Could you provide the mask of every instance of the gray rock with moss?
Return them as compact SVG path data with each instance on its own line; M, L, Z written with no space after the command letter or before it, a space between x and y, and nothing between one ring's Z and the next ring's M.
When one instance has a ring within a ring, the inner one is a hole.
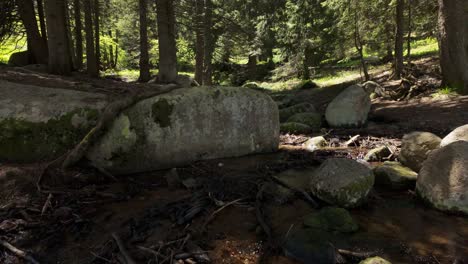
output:
M387 187L398 190L403 189L412 189L415 187L416 181L418 177L418 173L415 172L409 168L401 165L399 162L385 162L379 166L374 169L375 180L375 184L379 186Z
M317 111L316 110L314 106L312 104L303 102L305 103L301 103L285 108L284 108L279 111L280 119L281 122L285 122L291 117L296 114L300 113L311 112L313 113Z
M292 122L301 123L309 126L312 130L317 131L319 131L321 127L322 119L321 114L313 112L305 112L303 113L299 113L295 114L288 119L287 122Z
M31 162L55 158L67 151L81 140L95 124L101 111L107 104L107 97L101 94L62 89L55 89L9 82L0 80L0 160L4 160L16 162Z
M468 215L468 142L464 141L457 141L432 152L424 163L420 171L416 185L416 190L418 195L438 209L446 211L457 212L461 212Z
M376 161L380 161L385 158L389 157L392 153L390 149L386 146L381 146L371 150L365 155L364 160L370 162Z
M401 150L399 157L401 163L406 166L417 172L421 169L423 163L426 159L430 152L438 148L440 144L441 140L438 136L428 132L413 132L403 136Z
M366 198L371 189L374 184L374 174L367 166L351 159L339 158L330 158L325 161L315 172L311 178L310 187L313 194L319 198L331 204L347 208L355 207L361 204Z
M390 264L392 263L380 257L372 257L361 261L359 264Z
M278 109L274 101L268 96L261 92L249 89L224 87L195 87L175 90L169 93L143 100L121 113L104 136L90 149L87 156L94 164L115 174L126 174L182 166L194 161L200 160L240 156L255 153L272 152L277 150L279 143L279 130Z
M315 228L327 231L342 233L350 233L354 232L358 230L358 225L351 215L347 210L343 208L333 207L324 207L320 211L312 213L306 216L303 221L304 226L311 228Z
M325 116L329 125L333 127L359 127L366 124L371 105L371 101L368 93L359 85L354 85L347 88L342 92L327 106Z
M307 140L303 145L306 150L312 152L316 150L320 149L327 146L327 140L322 136L317 136L319 137L314 137Z
M450 133L445 137L442 140L440 144L441 147L445 146L457 141L468 141L468 124L467 124L457 128Z

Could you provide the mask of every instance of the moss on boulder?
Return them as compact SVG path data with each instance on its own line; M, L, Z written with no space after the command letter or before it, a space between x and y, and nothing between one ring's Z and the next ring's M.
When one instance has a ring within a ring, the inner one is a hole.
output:
M299 134L305 134L313 132L313 131L312 127L308 126L308 125L296 122L285 122L287 123L282 123L280 126L280 130L282 133Z
M319 113L311 112L305 112L303 113L298 113L290 117L287 121L287 122L291 122L300 123L307 125L316 131L320 130L322 122L322 118L320 114Z
M312 113L317 112L315 108L312 104L308 103L300 103L295 105L284 108L279 111L280 118L280 122L285 122L291 117L296 114L300 113L304 113L307 112Z
M354 232L358 230L358 225L347 210L342 208L334 207L325 207L319 211L308 215L305 217L303 222L304 226L311 228L315 228L327 231L342 233L349 233Z

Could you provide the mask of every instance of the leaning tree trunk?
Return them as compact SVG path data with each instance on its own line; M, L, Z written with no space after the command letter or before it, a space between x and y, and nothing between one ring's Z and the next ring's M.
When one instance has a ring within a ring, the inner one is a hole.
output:
M97 67L95 50L94 43L94 39L93 22L92 15L91 0L84 0L85 25L86 41L86 55L87 73L92 77L98 77L99 71Z
M81 0L74 0L74 16L75 26L74 30L75 36L75 50L76 62L76 66L78 70L82 68L83 66L83 39L82 30L81 9Z
M396 13L396 24L395 47L395 53L394 74L394 78L400 80L404 65L403 62L403 53L404 33L404 29L403 31L404 23L404 0L397 0Z
M148 82L150 79L150 69L149 62L148 45L147 22L147 0L139 0L139 7L140 29L140 62L139 60L140 71L139 82Z
M212 29L213 24L212 19L213 8L212 4L212 0L205 0L205 5L204 28L204 59L203 82L204 85L212 85L212 62L214 47L214 39Z
M204 10L204 0L196 0L195 15L194 19L195 23L196 42L195 45L195 79L199 84L203 84L204 54L204 43L203 28L204 22L203 18Z
M71 73L72 69L72 58L70 53L70 49L66 16L66 0L45 0L45 6L46 20L48 36L48 44L49 56L48 58L49 72L54 74L67 75Z
M41 35L43 39L47 46L47 35L45 19L43 3L43 0L37 0L37 7L39 20L41 31Z
M450 86L458 89L463 93L468 94L468 8L465 0L439 0L439 30L440 52L440 61L442 72L444 85Z
M157 0L157 18L159 41L159 68L158 81L162 83L175 83L177 76L177 60L176 49L175 26L175 21L174 4L172 0Z
M38 27L35 13L33 0L17 0L18 7L18 11L26 31L28 42L32 44L28 46L28 50L32 55L33 60L34 58L34 63L47 64L48 58L48 50L47 45L40 33Z

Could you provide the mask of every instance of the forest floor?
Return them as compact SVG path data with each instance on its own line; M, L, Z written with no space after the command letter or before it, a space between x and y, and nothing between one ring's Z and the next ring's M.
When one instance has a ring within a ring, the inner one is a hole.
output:
M395 97L374 99L368 126L360 129L325 129L326 138L331 142L328 149L309 153L301 145L313 135L281 135L281 149L276 153L199 162L174 170L137 174L113 179L85 166L66 171L56 171L48 177L55 180L53 188L37 192L36 181L39 173L45 164L0 164L0 243L0 263L23 263L21 253L5 249L5 242L28 253L25 257L32 257L41 263L132 263L127 258L131 257L137 263L245 263L293 264L298 263L284 255L282 244L290 231L302 225L303 218L316 210L300 196L279 202L274 192L262 193L264 186L276 183L272 177L310 173L325 159L331 157L360 157L376 146L387 144L398 154L401 135L416 130L428 131L444 136L455 127L468 123L468 96L441 93L437 89L440 78L431 70L436 63L435 58L415 61L415 70L406 75L418 75L409 82L425 81L421 86L429 87L406 99L407 95L400 93L402 85L389 80L390 72L384 71L373 74L373 78L389 90L395 90ZM371 193L369 201L362 207L349 211L359 224L360 230L355 234L336 237L333 242L334 247L355 252L373 252L396 263L468 263L468 223L465 217L445 214L426 207L411 190L398 192L377 189ZM0 79L52 87L102 92L114 96L118 96L137 85L110 80L90 80L81 76L61 78L0 66ZM313 102L319 111L350 83L326 87L270 93L275 97L282 93ZM339 148L354 134L361 136L347 148ZM358 263L360 258L347 256L347 263Z

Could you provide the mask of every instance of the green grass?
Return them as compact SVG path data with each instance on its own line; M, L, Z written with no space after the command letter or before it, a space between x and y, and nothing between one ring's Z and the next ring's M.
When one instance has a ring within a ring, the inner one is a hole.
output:
M123 69L121 70L108 70L103 73L104 76L116 76L121 78L128 82L137 81L139 77L139 70L137 69ZM188 75L189 76L193 78L195 73L191 72L178 72L178 74ZM156 76L159 70L155 69L151 69L150 72L152 76Z
M457 89L452 87L446 87L448 86L440 88L439 87L438 91L433 94L432 93L432 97L436 98L437 97L445 96L458 95L458 93Z
M437 54L439 50L437 39L433 38L427 38L421 40L413 41L411 44L411 57L417 58ZM403 55L407 56L407 49L405 49L405 54Z
M26 37L22 38L20 36L16 36L6 40L6 41L0 44L0 63L4 63L4 64L8 63L8 61L12 53L20 51L23 51L27 49L26 41Z

